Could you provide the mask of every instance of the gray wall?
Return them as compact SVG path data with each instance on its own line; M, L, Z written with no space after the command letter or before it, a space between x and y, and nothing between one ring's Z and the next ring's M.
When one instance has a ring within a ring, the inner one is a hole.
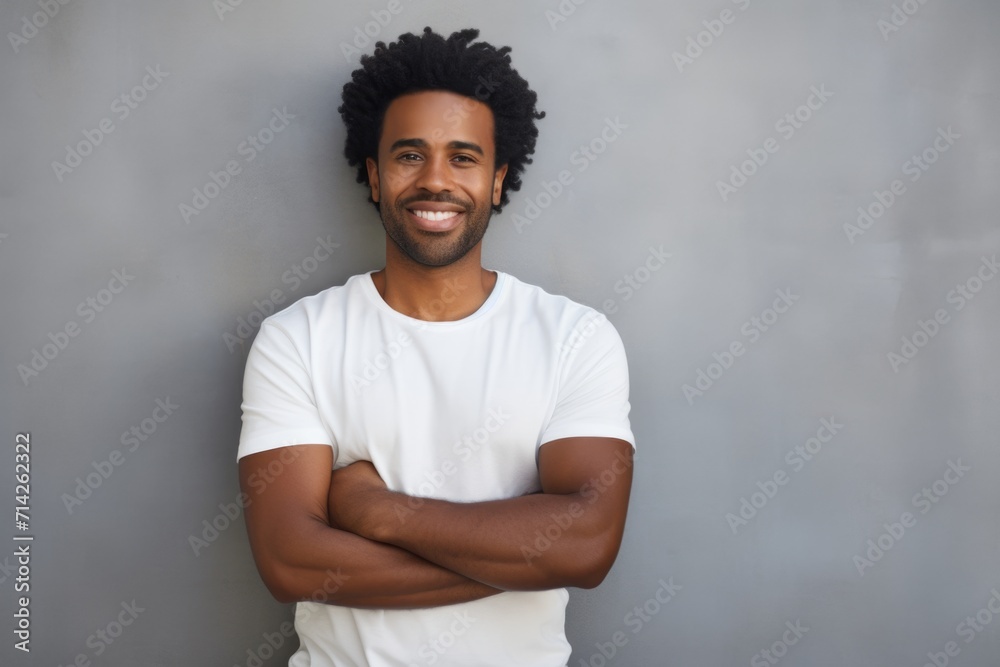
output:
M923 665L931 658L966 667L997 664L1000 574L997 334L1000 285L988 263L1000 247L995 189L1000 170L998 5L990 0L935 1L859 2L585 2L579 5L553 0L489 4L401 1L379 39L431 25L441 32L477 25L489 41L512 46L515 65L539 93L541 137L521 190L487 236L486 264L607 311L626 343L632 373L633 423L639 450L627 535L617 563L602 587L572 593L567 631L576 648L571 665ZM382 229L341 155L339 91L358 59L342 50L386 3L267 2L226 0L50 1L51 19L33 0L3 0L0 54L0 280L3 286L2 468L0 499L7 512L1 556L2 664L186 665L255 665L268 634L281 648L262 664L279 665L294 645L279 632L292 610L269 598L253 566L242 519L234 511L242 371L251 336L274 295L281 306L382 264ZM30 572L31 654L13 650L15 535L32 534ZM31 433L30 526L14 527L14 440L19 431ZM563 170L569 184L555 198L542 196ZM261 131L270 143L252 151L243 143Z

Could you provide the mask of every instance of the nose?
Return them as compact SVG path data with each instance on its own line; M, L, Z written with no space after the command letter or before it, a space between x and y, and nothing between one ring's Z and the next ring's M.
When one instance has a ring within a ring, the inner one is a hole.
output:
M452 191L453 187L450 168L447 156L442 154L426 156L424 163L414 184L418 188L432 192Z

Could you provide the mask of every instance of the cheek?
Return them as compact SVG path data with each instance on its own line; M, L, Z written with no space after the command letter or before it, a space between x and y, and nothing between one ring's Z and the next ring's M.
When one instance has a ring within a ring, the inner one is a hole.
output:
M407 180L403 175L396 171L390 170L381 174L380 179L380 185L383 192L395 193L405 189Z
M491 202L493 197L494 183L490 174L469 174L467 177L459 181L461 187L476 199L485 202Z

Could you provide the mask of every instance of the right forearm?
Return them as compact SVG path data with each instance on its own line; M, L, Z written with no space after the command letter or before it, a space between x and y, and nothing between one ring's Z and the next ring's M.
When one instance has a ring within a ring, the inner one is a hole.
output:
M441 606L485 598L500 591L429 562L402 549L369 540L349 532L333 529L315 519L295 530L281 531L272 544L274 557L268 568L270 576L265 578L273 594L283 602L309 600L341 606L380 609L409 609Z
M484 598L501 591L429 562L401 548L372 541L356 534L331 527L327 508L333 459L331 446L322 444L280 447L248 455L240 460L240 485L247 497L245 517L252 553L264 583L275 598L282 602L312 600L333 605L381 609L408 609L441 606Z

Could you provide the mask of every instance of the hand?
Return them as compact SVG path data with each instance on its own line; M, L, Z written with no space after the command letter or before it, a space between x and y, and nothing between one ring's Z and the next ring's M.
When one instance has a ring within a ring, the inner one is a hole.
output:
M372 540L380 521L378 510L389 497L391 493L371 462L359 461L332 472L328 502L329 519L331 527L351 532Z

